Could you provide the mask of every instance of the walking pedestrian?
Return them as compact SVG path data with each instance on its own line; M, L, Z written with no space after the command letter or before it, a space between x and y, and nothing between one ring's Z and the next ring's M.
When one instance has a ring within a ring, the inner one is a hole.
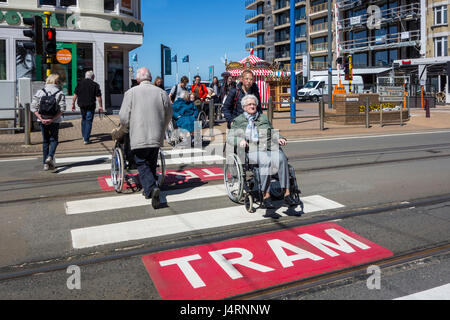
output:
M121 126L128 128L130 140L130 145L139 174L139 178L144 189L143 194L147 200L151 198L152 208L157 209L160 204L160 189L157 183L156 171L158 155L165 136L165 131L172 117L172 107L168 96L166 92L158 87L151 84L152 77L150 71L144 67L137 70L136 79L139 85L130 89L125 93L119 114Z
M213 90L215 95L214 96L214 101L215 103L219 103L221 91L221 87L218 78L215 76L210 86Z
M170 98L172 102L175 102L177 99L182 97L183 92L188 92L186 87L189 80L186 76L183 76L180 81L180 83L173 86L169 94L169 98Z
M241 104L242 98L248 94L254 95L258 99L257 112L262 115L263 111L261 105L261 101L259 89L254 80L254 76L251 70L245 70L242 74L242 80L236 87L231 89L224 103L223 108L223 112L226 119L228 128L231 128L231 124L234 118L243 113L244 111Z
M154 82L154 85L164 90L163 84L163 80L162 78L158 76L158 78L157 76Z
M87 71L85 74L85 79L80 82L75 89L75 93L73 97L72 106L72 111L75 111L75 105L77 101L82 116L81 127L82 135L85 145L91 143L90 139L92 128L92 124L94 119L96 107L96 99L99 106L99 112L102 113L103 111L103 107L101 90L99 84L94 81L95 77L93 71Z
M59 126L61 121L61 117L66 108L65 96L61 89L60 78L58 74L50 74L47 78L45 87L37 92L33 98L30 110L35 114L40 125L43 141L43 162L44 166L43 170L46 171L55 169L55 155L58 144L59 130Z
M227 96L232 88L236 88L236 84L233 80L231 76L227 76L229 77L224 78L224 83L221 88L220 100L224 103Z
M194 104L198 107L200 107L205 100L208 94L208 91L205 85L206 84L201 83L201 77L198 75L194 77L195 84L192 87L192 93L194 93L195 97L195 99Z

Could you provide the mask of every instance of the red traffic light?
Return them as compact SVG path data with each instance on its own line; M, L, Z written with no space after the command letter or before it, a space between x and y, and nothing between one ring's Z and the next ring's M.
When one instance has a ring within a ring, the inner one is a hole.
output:
M54 36L54 33L52 29L48 29L47 31L46 29L46 40L52 40Z

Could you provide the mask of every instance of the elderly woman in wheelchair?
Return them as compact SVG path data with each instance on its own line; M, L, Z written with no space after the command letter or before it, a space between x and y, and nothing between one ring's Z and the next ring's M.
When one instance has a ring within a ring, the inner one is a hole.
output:
M261 208L270 209L274 208L271 198L271 193L284 198L284 203L290 207L300 205L299 193L293 168L288 163L288 159L280 147L287 145L287 140L275 132L266 115L257 112L257 98L253 95L246 95L241 102L244 113L235 118L227 137L227 154L231 155L231 158L227 157L227 162L231 162L226 165L225 181L228 189L233 175L237 179L238 189L231 200L240 200L244 187L246 190L244 203L250 212L254 197L260 198ZM277 176L279 185L277 187L271 182L273 175ZM244 171L250 171L253 178L249 179ZM229 166L237 168L230 174ZM250 187L246 182L253 180ZM257 189L256 193L250 189ZM244 162L238 159L245 158ZM268 190L275 188L279 190Z

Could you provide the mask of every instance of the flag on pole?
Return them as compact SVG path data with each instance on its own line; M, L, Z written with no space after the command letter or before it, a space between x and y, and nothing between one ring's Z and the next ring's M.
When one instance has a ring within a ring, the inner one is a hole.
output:
M138 57L136 53L134 55L133 53L132 60L134 62L138 62Z
M183 63L187 63L191 60L189 60L189 55L186 55L182 60Z
M173 55L171 62L177 62L177 55L175 55L174 57Z

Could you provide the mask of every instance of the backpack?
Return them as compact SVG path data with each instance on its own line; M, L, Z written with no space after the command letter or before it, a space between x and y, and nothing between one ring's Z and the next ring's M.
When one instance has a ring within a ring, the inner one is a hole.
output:
M56 115L60 110L60 108L58 104L56 99L56 95L61 91L59 90L53 94L49 95L47 91L44 89L41 90L45 93L45 96L41 97L39 108L39 114L46 116L52 117Z
M177 93L178 88L178 84L176 85L175 86L175 91L171 98L171 99L172 104L175 100Z

